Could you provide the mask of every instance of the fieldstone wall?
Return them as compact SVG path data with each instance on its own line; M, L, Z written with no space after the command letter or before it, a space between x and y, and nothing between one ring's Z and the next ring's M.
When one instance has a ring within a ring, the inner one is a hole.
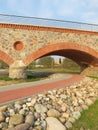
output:
M27 55L37 51L37 50L51 44L56 44L56 43L60 44L65 43L65 44L69 42L71 43L75 43L79 44L79 45L81 49L81 45L83 45L92 49L98 52L98 35L96 32L95 34L87 32L71 30L66 29L64 30L47 28L43 28L37 27L39 28L32 27L32 29L25 29L12 26L7 28L7 24L6 27L0 27L0 50L4 51L6 53L11 56L14 60L20 60L24 59ZM85 50L84 51L85 53Z

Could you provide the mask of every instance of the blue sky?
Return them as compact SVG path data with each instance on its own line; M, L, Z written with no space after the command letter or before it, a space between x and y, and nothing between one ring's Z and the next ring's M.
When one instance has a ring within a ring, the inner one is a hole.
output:
M49 18L57 19L62 20L82 22L98 24L98 0L0 0L0 13L3 14L12 14L16 15L40 17Z
M44 18L50 18L54 19L63 20L79 22L89 23L94 24L98 24L98 0L0 0L0 14L4 14L24 16L28 16Z

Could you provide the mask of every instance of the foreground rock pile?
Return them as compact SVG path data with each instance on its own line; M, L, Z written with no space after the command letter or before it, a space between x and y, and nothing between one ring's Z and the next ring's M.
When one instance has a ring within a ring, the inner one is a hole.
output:
M75 121L79 119L83 110L88 109L88 106L94 103L94 102L98 97L98 81L86 77L81 81L80 82L73 85L58 89L50 91L45 92L41 94L35 95L24 100L17 101L13 103L3 106L0 107L0 130L66 130L72 127L72 125Z

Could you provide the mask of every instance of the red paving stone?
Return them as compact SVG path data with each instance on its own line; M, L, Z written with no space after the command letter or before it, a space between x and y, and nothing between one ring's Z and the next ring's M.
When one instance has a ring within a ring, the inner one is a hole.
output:
M3 92L0 92L0 104L9 102L10 101L15 100L20 98L24 98L31 95L40 93L46 91L53 89L54 89L66 86L66 85L70 85L71 84L79 81L83 79L83 76L78 75L74 75L70 78L61 80L50 83L37 85L33 86L30 86L22 88L12 90L8 90Z

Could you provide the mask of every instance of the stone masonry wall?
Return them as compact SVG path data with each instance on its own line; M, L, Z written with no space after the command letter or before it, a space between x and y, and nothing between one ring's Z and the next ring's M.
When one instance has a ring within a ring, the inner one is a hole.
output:
M28 55L31 53L35 52L41 48L45 47L46 46L51 44L55 44L57 43L59 44L64 43L66 44L67 42L76 43L80 45L80 48L82 44L83 45L92 49L98 52L98 35L96 32L95 34L87 32L71 30L66 29L61 31L62 30L56 29L52 30L51 28L49 29L46 28L40 29L40 27L36 29L35 28L30 30L31 29L25 29L19 28L21 29L15 28L2 28L1 26L0 31L0 50L4 51L6 53L11 56L14 60L22 60ZM15 42L21 42L21 44L17 44L17 48ZM85 53L85 50L84 51Z

